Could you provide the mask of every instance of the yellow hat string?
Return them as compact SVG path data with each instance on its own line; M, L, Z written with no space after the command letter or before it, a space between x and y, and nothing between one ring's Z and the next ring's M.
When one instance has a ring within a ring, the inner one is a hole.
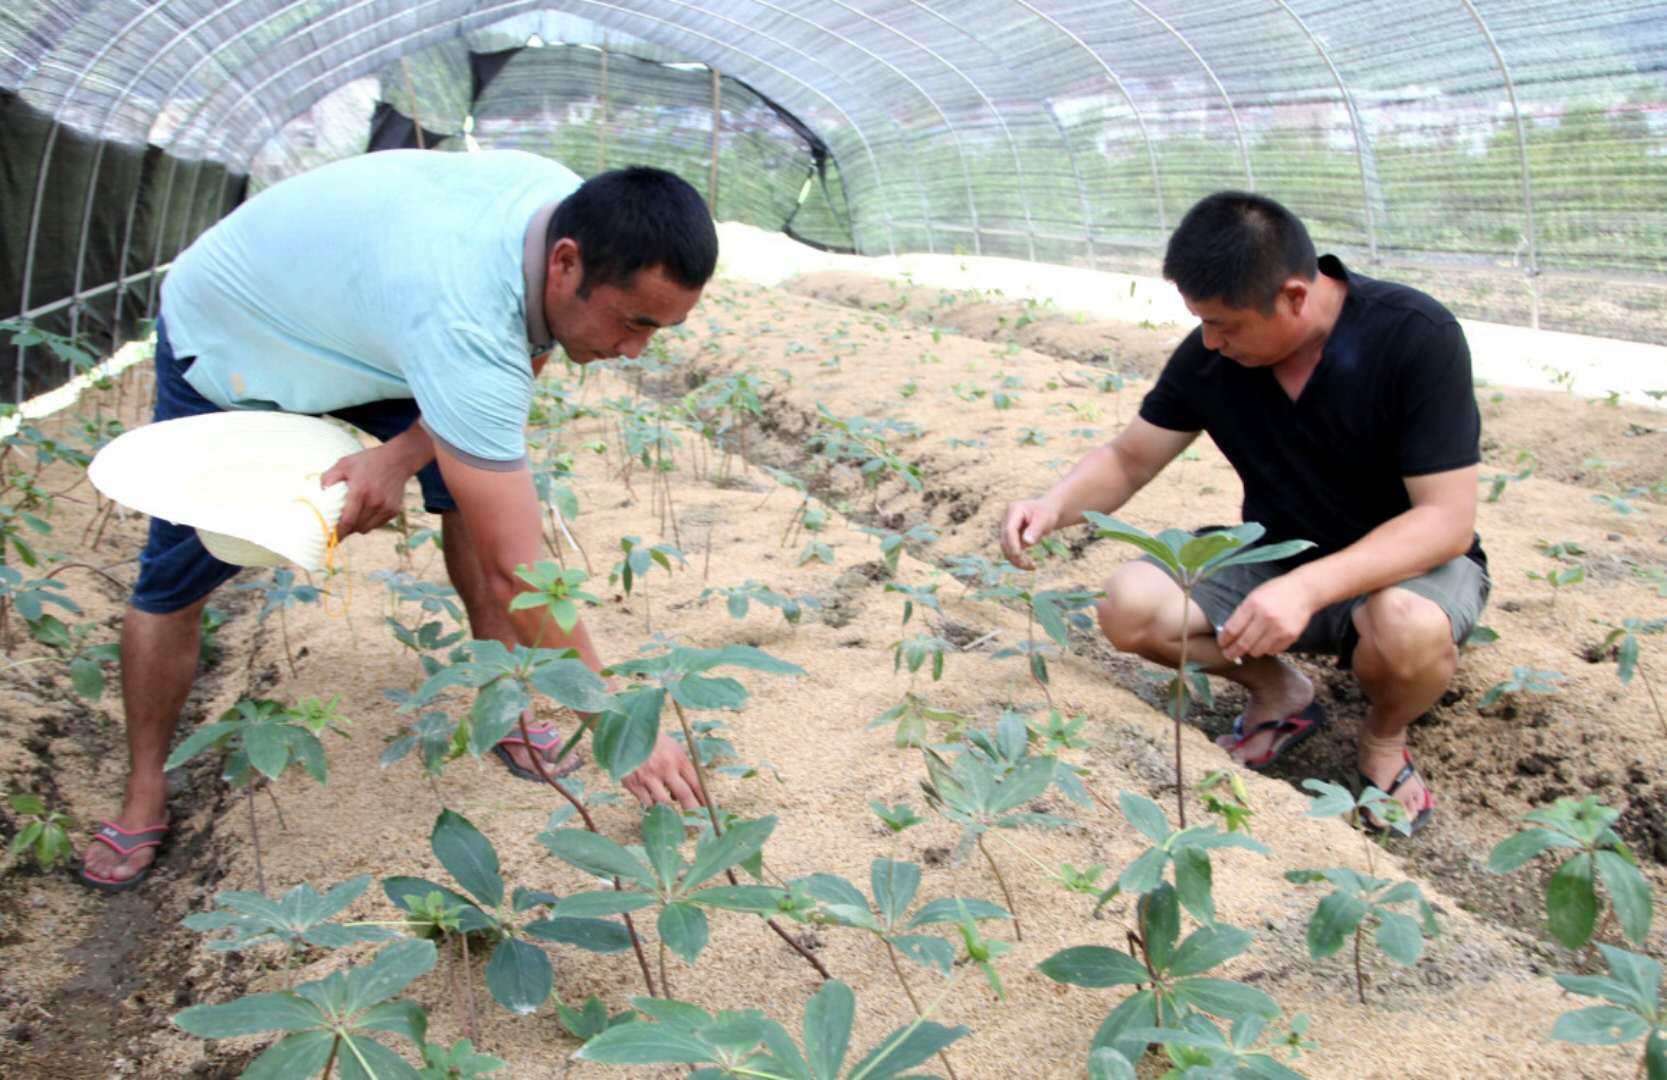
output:
M299 502L311 510L317 519L324 536L326 555L324 570L327 579L336 576L335 557L341 542L335 527L326 521L322 513L314 503L307 499L298 497L295 501ZM342 567L340 572L346 579L345 595L340 611L332 611L328 598L330 594L326 589L321 605L329 618L341 618L346 616L351 606L353 587L353 579L344 554Z

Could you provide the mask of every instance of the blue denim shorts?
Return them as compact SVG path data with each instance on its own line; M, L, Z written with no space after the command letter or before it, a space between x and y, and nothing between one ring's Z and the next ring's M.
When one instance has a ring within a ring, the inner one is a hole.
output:
M180 610L207 596L243 568L216 559L202 545L194 528L152 517L147 542L139 558L139 574L130 602L138 610L154 614L165 614ZM194 357L176 358L161 318L156 325L156 402L152 420L159 421L221 411L183 378ZM419 411L413 399L393 399L354 406L326 414L345 421L384 442L404 432L418 419ZM443 513L457 508L434 461L417 473L425 508L429 513Z

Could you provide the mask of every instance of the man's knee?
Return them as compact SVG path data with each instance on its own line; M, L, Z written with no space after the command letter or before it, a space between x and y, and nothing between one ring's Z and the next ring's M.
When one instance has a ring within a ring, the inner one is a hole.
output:
M1173 640L1179 637L1177 625L1180 592L1166 573L1149 563L1133 562L1117 568L1106 581L1104 588L1106 595L1098 604L1096 611L1100 627L1111 644L1121 652L1143 653L1155 640Z
M1434 601L1405 589L1391 587L1374 594L1356 610L1354 619L1361 636L1356 663L1368 671L1400 681L1411 681L1427 677L1432 670L1444 670L1450 675L1457 663L1457 650L1452 639L1452 624L1447 614Z

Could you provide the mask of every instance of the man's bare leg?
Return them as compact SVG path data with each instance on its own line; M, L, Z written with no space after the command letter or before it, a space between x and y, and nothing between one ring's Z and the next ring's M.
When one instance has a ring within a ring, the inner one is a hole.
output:
M1180 589L1166 573L1147 562L1132 562L1114 570L1105 587L1107 596L1097 608L1101 628L1114 647L1174 669L1179 666L1183 628L1187 637L1186 652L1188 662L1202 664L1210 674L1223 677L1244 687L1249 693L1244 726L1248 730L1263 722L1281 720L1305 709L1315 698L1311 681L1279 657L1248 658L1238 666L1224 659L1208 617L1196 603L1189 603L1183 627ZM1238 747L1230 734L1217 740L1238 763L1263 757L1281 736L1265 731L1246 740Z
M121 680L130 768L121 810L113 821L125 830L139 830L166 821L166 786L163 769L177 721L194 680L199 652L200 630L204 598L185 608L164 615L144 612L130 606L125 613L121 639ZM156 858L154 847L136 851L124 859L104 843L90 843L83 859L84 868L93 874L120 882L131 878Z
M515 631L506 611L493 598L485 575L460 512L450 511L441 514L441 529L445 563L450 581L458 593L468 619L472 637L478 640L495 640L508 643L515 642ZM520 768L534 770L526 747L518 743L504 747ZM556 745L545 752L545 762L552 763L560 747ZM582 622L574 631L583 632Z
M1359 737L1358 768L1379 788L1386 791L1403 765L1408 726L1437 703L1456 671L1458 655L1449 618L1436 603L1408 590L1392 587L1374 594L1354 612L1354 623L1361 636L1352 663L1370 706ZM1421 775L1409 779L1395 795L1412 816L1425 806L1426 788Z

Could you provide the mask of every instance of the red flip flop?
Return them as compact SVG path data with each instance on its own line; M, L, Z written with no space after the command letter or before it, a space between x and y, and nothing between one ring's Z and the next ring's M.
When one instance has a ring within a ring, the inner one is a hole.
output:
M1426 781L1424 802L1416 813L1412 815L1407 836L1415 835L1428 825L1433 818L1435 798ZM1403 766L1386 789L1381 789L1391 797L1409 780L1418 773L1408 750L1403 747ZM1384 825L1375 824L1363 810L1360 817L1362 826L1372 832L1387 835L1398 831ZM1357 776L1362 789L1378 786L1365 774L1360 771Z
M92 837L93 841L105 844L124 859L134 853L149 848L159 848L169 828L166 822L137 830L125 830L112 821L103 821L101 829ZM148 877L157 860L154 856L152 860L128 879L116 879L92 873L83 866L78 875L83 884L98 891L119 892L136 888Z
M1255 771L1261 771L1273 765L1286 753L1329 724L1323 706L1315 700L1303 710L1284 719L1262 722L1247 730L1244 725L1245 716L1241 713L1235 720L1231 732L1235 740L1231 749L1237 749L1256 735L1271 731L1278 735L1290 735L1282 741L1276 739L1273 746L1263 755L1243 762L1244 766Z
M554 725L547 723L527 725L527 733L531 741L522 738L517 727L512 734L494 745L491 752L501 761L512 775L520 779L542 784L544 780L536 770L527 768L516 763L508 748L514 746L528 746L529 752L541 754L553 747L559 747L565 740L557 734ZM557 766L546 765L546 772L553 778L558 779L571 773L583 764L583 758L576 752L572 752Z

